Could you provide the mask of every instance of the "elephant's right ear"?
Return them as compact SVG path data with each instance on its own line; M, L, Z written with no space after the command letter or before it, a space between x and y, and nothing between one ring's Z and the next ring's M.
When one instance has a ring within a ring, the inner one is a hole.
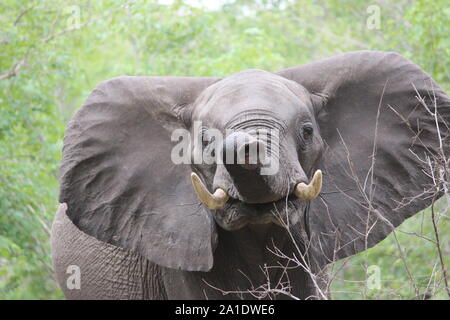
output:
M362 51L343 54L304 65L280 71L279 74L302 85L311 93L311 101L317 113L317 121L325 147L320 167L324 174L321 197L311 202L308 219L311 247L315 247L326 259L325 263L349 256L371 247L383 239L406 219L430 205L437 195L433 175L437 174L428 165L428 160L436 159L436 168L447 161L450 151L448 123L450 123L450 98L426 72L412 62L395 53L375 51Z
M204 89L219 79L209 78L165 77L119 77L100 84L91 94L83 106L71 121L65 134L60 179L60 203L67 203L68 208L67 215L80 230L100 240L138 253L159 265L191 271L208 271L213 266L213 252L217 237L214 221L198 200L190 184L190 165L175 165L171 160L172 143L170 129L182 126L178 114L185 106L189 106Z

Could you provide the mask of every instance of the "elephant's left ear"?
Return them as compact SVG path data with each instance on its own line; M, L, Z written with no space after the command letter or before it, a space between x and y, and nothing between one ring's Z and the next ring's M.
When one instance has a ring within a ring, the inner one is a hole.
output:
M71 121L65 134L60 177L60 203L67 203L67 215L79 229L100 240L135 252L162 266L193 271L207 271L213 266L213 251L217 238L214 221L198 200L191 186L190 179L190 165L175 165L171 158L171 152L175 142L171 141L171 129L184 127L179 115L186 106L190 106L202 90L218 80L211 78L158 77L120 77L103 82L97 87Z
M404 220L430 205L434 193L432 174L427 162L438 157L449 159L448 124L450 117L450 99L429 76L415 64L395 53L371 51L360 51L341 55L309 64L280 71L279 74L300 84L313 94L313 102L317 107L317 117L321 135L327 147L321 165L324 172L322 196L312 202L309 217L311 240L330 262L356 253L372 246L383 239Z

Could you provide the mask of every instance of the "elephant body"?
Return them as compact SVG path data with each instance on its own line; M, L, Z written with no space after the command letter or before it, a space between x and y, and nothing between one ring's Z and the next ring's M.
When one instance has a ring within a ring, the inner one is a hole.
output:
M102 242L80 231L71 221L66 214L65 206L60 206L52 226L52 259L56 278L66 297L70 299L165 299L166 295L161 277L156 276L162 272L160 267L148 261L137 253L132 253L125 249ZM78 266L80 271L80 288L69 289L67 283L69 276L68 270L69 266Z
M268 281L256 262L263 260L267 263L271 260L263 257L268 255L254 239L245 252L239 243L243 240L248 240L249 233L244 229L240 236L248 239L225 239L217 249L215 255L216 263L214 268L209 272L191 272L162 267L150 262L139 254L98 240L79 230L66 215L66 205L61 205L55 217L52 228L52 258L56 278L65 295L69 299L111 299L115 300L132 299L148 299L152 300L179 299L251 299L257 297L249 292L251 286L249 280L256 287ZM289 272L289 277L294 280L289 284L294 287L290 294L303 299L316 299L320 297L309 275L299 267ZM70 276L67 268L74 265L80 268L80 287L69 289L67 282ZM252 250L254 255L260 255L259 259L249 258L253 261L249 263L239 258L242 254L248 255ZM280 277L279 273L271 279L275 288ZM223 294L221 290L228 290L237 292L240 287L242 292ZM326 291L324 279L319 283L321 290ZM287 298L287 295L279 294L277 298ZM275 297L273 293L265 297Z

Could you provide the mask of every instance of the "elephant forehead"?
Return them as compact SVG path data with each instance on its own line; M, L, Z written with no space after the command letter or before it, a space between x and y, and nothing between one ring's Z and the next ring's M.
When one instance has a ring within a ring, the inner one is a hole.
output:
M247 70L228 77L216 83L205 90L196 102L195 107L194 117L198 119L216 118L219 117L223 120L229 120L239 113L250 110L272 111L277 113L280 118L286 118L292 117L304 103L307 97L304 91L297 85L291 84L289 80L265 71L257 70Z

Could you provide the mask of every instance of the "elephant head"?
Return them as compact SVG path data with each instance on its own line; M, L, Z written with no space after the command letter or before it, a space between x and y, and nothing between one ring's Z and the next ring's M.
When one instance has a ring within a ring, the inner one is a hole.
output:
M119 77L102 83L95 89L70 123L65 136L60 180L61 184L60 202L68 205L67 215L80 230L102 241L131 250L162 266L192 271L209 271L213 265L213 253L218 240L218 227L232 232L249 224L278 223L293 229L303 229L321 266L366 249L383 239L404 220L429 205L431 200L420 196L431 180L425 171L422 155L439 153L438 128L447 133L445 122L449 120L450 99L424 71L410 61L394 53L362 51L342 55L274 73L258 70L243 71L225 78L153 77ZM178 155L179 137L172 135L176 128L189 132L189 142L183 152L189 161L173 162L174 149ZM434 118L421 103L432 103L431 97L436 98L435 110L441 118ZM198 155L212 155L213 161L195 161ZM257 150L256 157L251 156L250 150ZM448 143L443 147L448 154ZM416 96L425 97L422 102Z
M228 77L211 85L203 91L192 105L182 111L188 113L191 140L190 149L194 173L191 174L194 188L199 198L206 207L215 211L212 215L220 226L228 231L238 229L249 223L256 224L261 223L278 222L279 217L273 214L274 209L284 214L286 202L296 211L304 210L308 200L316 198L321 188L322 175L318 167L323 148L323 143L315 116L314 106L307 90L296 82L275 74L259 70L246 70ZM293 225L298 221L299 215L292 214L290 219ZM214 156L213 161L205 160L212 152ZM313 180L309 183L309 177L315 172ZM196 158L204 160L195 162Z

